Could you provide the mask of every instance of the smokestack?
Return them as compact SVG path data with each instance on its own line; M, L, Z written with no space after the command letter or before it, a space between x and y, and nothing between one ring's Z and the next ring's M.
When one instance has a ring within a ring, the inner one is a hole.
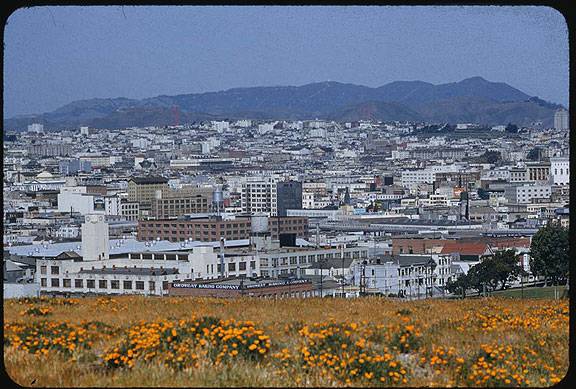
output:
M224 238L221 238L220 241L220 263L221 277L223 278L225 277L224 262Z

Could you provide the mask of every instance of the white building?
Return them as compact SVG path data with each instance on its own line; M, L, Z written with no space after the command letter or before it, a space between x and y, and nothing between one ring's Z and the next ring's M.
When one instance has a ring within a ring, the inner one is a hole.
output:
M535 184L533 185L512 185L505 188L505 196L509 202L521 204L526 204L534 202L537 200L543 201L545 200L549 200L551 195L551 185L543 185Z
M565 130L569 129L569 114L567 110L563 109L556 111L554 115L554 128L557 130Z
M252 213L256 212L261 213L265 213L269 216L277 216L277 180L272 177L250 177L242 184L241 201L242 212L247 212Z
M40 133L44 132L44 128L43 124L35 123L28 125L28 132L31 132Z
M550 157L550 174L551 180L554 185L569 185L569 177L570 179L569 168L570 163L568 157Z
M435 295L442 293L442 289L453 276L451 272L452 259L450 255L432 254L434 255L408 255L384 256L374 263L365 265L364 269L358 264L354 270L354 284L359 286L363 276L366 288L378 289L384 295L393 294L413 298L424 298L431 293Z
M406 170L402 171L401 176L401 185L409 189L414 189L418 185L423 183L432 184L435 179L435 172L430 169L423 169L419 170Z
M220 133L221 133L229 129L230 127L230 123L227 121L213 121L211 122L212 126L212 129Z
M108 225L105 221L103 215L93 215L85 215L85 222L82 226L82 255L83 261L99 261L109 259L109 230Z

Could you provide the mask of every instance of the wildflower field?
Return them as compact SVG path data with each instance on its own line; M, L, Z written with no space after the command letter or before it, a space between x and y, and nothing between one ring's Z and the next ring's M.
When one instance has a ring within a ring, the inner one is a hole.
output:
M569 313L567 300L490 298L463 300L425 300L406 302L374 297L355 299L230 299L125 296L69 299L57 298L41 298L4 300L4 362L6 371L15 382L26 387L67 386L374 386L549 386L560 381L568 369L568 335Z

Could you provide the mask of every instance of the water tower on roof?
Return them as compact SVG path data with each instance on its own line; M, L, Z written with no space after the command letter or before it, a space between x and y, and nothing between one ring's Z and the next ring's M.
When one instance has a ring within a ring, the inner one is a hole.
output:
M214 190L212 194L212 211L219 215L221 211L224 207L223 202L223 192L221 187L217 186Z

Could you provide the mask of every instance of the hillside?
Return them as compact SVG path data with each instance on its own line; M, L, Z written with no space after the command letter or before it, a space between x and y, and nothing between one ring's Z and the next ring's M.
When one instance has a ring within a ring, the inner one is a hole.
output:
M400 301L379 297L348 299L270 299L244 298L236 299L115 296L75 299L51 298L4 301L4 365L9 376L20 386L57 387L139 387L143 385L168 387L293 386L321 387L344 386L407 386L418 387L441 386L551 386L564 377L568 368L569 313L567 300L486 298L481 299Z
M51 112L4 119L5 129L23 130L31 122L41 122L48 128L71 128L85 125L97 128L113 128L129 126L164 125L174 124L174 116L170 113L176 106L180 112L180 122L219 119L236 119L245 118L299 120L313 119L344 120L353 121L361 119L452 122L478 122L488 125L514 123L523 126L539 120L550 126L555 111L559 106L528 95L504 83L490 82L478 76L458 82L436 85L420 81L397 81L376 88L336 82L321 82L298 86L287 86L236 88L223 91L169 96L164 95L140 100L122 98L81 100L73 102Z

